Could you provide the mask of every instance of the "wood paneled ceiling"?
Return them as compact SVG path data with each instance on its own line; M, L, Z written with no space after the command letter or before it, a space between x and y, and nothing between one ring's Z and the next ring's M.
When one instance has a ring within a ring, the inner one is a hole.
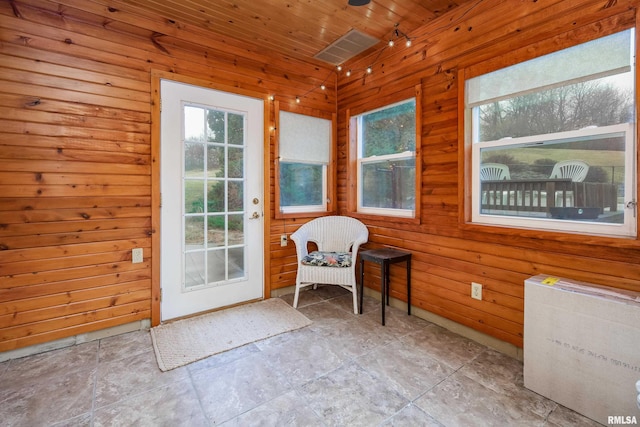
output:
M181 23L187 23L272 51L291 57L311 62L325 64L313 58L316 54L351 30L355 29L381 40L380 46L391 37L396 23L401 31L410 35L413 30L469 1L465 0L373 0L366 6L348 6L348 0L123 0L124 3L156 13L165 18Z

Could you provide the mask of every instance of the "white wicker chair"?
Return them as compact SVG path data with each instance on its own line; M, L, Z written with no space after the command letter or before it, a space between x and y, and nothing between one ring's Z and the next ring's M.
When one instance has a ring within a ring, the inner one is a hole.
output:
M291 237L296 245L298 264L295 293L293 306L297 308L300 289L310 285L325 284L338 285L352 292L353 296L354 313L358 314L358 306L356 276L355 272L357 253L360 246L368 241L368 230L363 223L353 218L344 216L327 216L314 219L301 226ZM317 246L317 251L308 252L308 242L314 242Z

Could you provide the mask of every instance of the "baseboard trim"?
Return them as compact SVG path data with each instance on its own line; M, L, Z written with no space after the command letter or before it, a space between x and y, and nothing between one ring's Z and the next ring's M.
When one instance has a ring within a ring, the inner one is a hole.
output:
M24 357L89 342L109 337L139 330L150 329L150 319L143 319L138 321L77 335L44 343L34 345L4 352L0 352L0 362Z

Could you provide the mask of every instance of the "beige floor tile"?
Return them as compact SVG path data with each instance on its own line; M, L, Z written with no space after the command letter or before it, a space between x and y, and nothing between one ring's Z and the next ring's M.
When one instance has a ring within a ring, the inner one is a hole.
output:
M132 395L113 404L96 410L93 427L112 426L169 426L176 427L180 426L191 427L208 426L209 424L201 408L198 398L189 377L165 386L145 391L136 395Z
M398 338L401 342L427 355L448 365L452 368L457 370L467 363L471 362L472 360L484 351L486 347L466 338L449 331L437 325L431 324L417 332Z
M46 377L22 379L16 382L2 382L0 394L0 424L13 427L20 427L47 426L91 412L93 392L96 373L95 369L74 370L61 368L56 374L48 370Z
M22 381L35 379L39 381L45 380L51 376L57 376L70 370L80 370L95 369L98 362L97 356L99 343L96 341L65 348L46 352L10 361L9 367L3 379L8 383L14 383Z
M322 418L327 425L340 426L373 426L381 423L405 407L409 402L394 390L355 363L350 363L341 367L330 373L306 384L300 388L300 394L307 401L309 406Z
M211 423L218 424L229 420L267 402L276 397L289 391L291 387L284 375L269 368L263 354L255 354L215 368L198 371L192 374L192 380L206 415Z
M173 383L188 376L187 367L182 367L166 372L159 371L154 352L150 348L149 351L129 357L99 364L97 377L95 407L100 408L114 403L145 391Z
M102 362L106 362L130 357L142 353L148 352L152 345L151 334L147 330L142 330L111 337L100 340L99 359Z
M305 328L306 332L301 331L295 334L296 338L287 340L275 341L262 349L263 353L270 368L283 374L291 386L296 387L338 368L346 359L342 353L336 350L335 346L316 332Z
M388 345L374 350L356 359L358 364L372 374L380 381L387 384L408 400L414 400L452 374L454 370L445 364L434 359L416 349L406 345L397 340Z
M380 425L383 427L445 427L412 403L404 408Z
M522 401L511 396L496 392L461 374L455 373L416 400L415 404L438 421L446 426L485 427L494 427L515 426L521 427L532 426L542 426L545 418L532 411L530 405L522 405Z
M326 425L322 419L313 411L308 407L307 402L300 397L294 390L265 403L223 424L226 427L274 426L288 426L321 427Z

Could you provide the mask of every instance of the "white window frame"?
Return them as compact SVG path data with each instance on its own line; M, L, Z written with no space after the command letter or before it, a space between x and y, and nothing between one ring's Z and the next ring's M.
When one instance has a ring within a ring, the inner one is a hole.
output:
M614 60L612 67L601 69L584 71L584 76L568 76L572 71L567 72L569 81L556 80L550 83L546 81L545 86L529 87L519 93L512 87L494 95L490 96L482 93L477 81L492 80L492 75L501 76L507 68L484 74L466 82L465 101L465 141L471 148L471 198L470 221L474 224L513 227L519 228L618 237L637 237L637 212L635 205L637 198L637 166L635 160L637 156L637 147L636 122L599 127L591 127L579 130L514 138L504 138L494 141L479 141L479 124L478 111L481 104L547 88L614 74L626 66L634 70L634 83L637 77L637 71L632 57L627 64L619 64ZM623 132L625 136L625 175L623 208L625 212L623 224L611 224L588 221L574 221L566 219L538 218L506 215L484 214L480 212L480 149L490 147L516 145L605 134ZM631 29L630 41L631 45L630 51L635 53L635 31ZM470 84L474 84L474 91L480 98L470 100ZM515 65L534 63L544 56ZM573 58L570 53L564 60L569 60ZM576 51L569 47L566 51ZM637 111L637 100L634 105ZM595 39L596 44L601 39Z
M416 160L416 151L407 151L400 153L367 157L363 157L363 130L362 121L364 116L401 105L413 101L417 111L417 99L412 97L392 104L386 105L380 108L365 112L354 117L357 124L357 212L367 214L407 218L415 218L416 213L416 209L402 209L366 207L362 205L363 198L362 175L362 167L367 164L387 161L408 160L412 159ZM415 174L419 173L416 168ZM418 199L416 197L416 204Z
M604 223L592 221L573 221L565 219L559 219L487 214L481 212L481 188L480 171L481 150L485 148L519 146L528 144L551 143L558 140L567 140L618 134L625 134L625 176L624 201L635 200L635 191L634 186L629 184L634 182L635 172L634 162L636 150L634 146L635 128L635 123L623 123L621 124L595 128L587 128L575 131L569 131L550 134L538 135L516 138L504 138L499 140L478 142L472 145L472 222L479 224L548 230L608 236L625 236L632 237L636 235L636 217L630 213L624 214L624 223Z

